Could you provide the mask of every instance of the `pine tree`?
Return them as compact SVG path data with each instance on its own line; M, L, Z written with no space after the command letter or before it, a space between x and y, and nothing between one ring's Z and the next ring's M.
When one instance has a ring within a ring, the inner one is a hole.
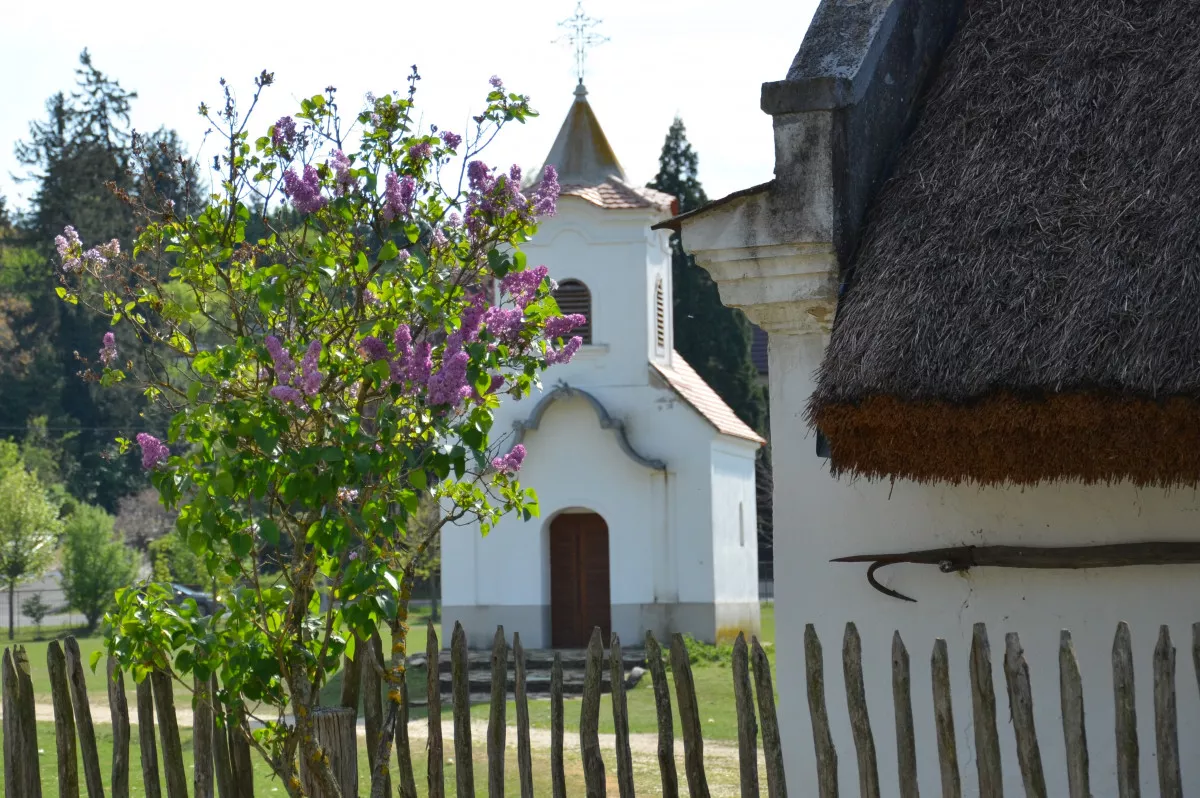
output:
M16 144L17 159L29 170L24 179L36 186L30 210L19 217L14 231L0 231L0 339L6 326L31 362L18 374L0 380L0 426L15 430L43 415L56 430L78 430L65 441L63 469L72 495L113 510L119 497L145 484L134 458L111 458L113 438L122 433L127 437L155 422L141 416L148 406L134 388L100 391L80 378L81 357L95 362L98 343L109 327L106 319L88 309L59 301L55 293L60 277L52 239L72 224L89 243L119 239L126 250L134 232L130 202L135 202L149 183L175 201L177 212L194 212L196 169L180 163L181 142L173 131L159 130L147 136L134 136L130 126L131 101L137 97L98 69L85 49L80 57L75 91L57 93L46 102L46 118L31 122L28 139ZM118 346L132 352L135 341L123 341L119 330Z
M751 358L752 327L742 312L723 305L716 282L685 251L679 233L671 236L672 260L674 335L675 348L742 420L765 436L767 429L767 400ZM667 134L660 156L660 170L648 187L676 196L681 214L699 207L709 201L698 179L698 157L688 141L682 120L676 117ZM772 481L769 448L763 447L756 460L758 533L760 569L764 577L771 572L761 567L772 562L773 533L771 491Z
M671 240L675 349L747 424L761 432L765 430L766 414L765 400L750 355L752 332L750 324L742 312L722 305L716 282L684 250L679 234L673 234ZM706 203L707 198L697 176L698 157L687 140L683 121L677 117L671 125L661 152L659 172L649 186L678 198L680 212L690 211Z

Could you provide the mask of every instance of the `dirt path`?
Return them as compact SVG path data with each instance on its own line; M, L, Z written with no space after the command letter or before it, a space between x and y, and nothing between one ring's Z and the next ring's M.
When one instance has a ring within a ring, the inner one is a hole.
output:
M630 738L630 748L636 758L657 759L657 734L641 733L631 733ZM736 746L723 741L704 741L705 760L727 760L736 767L738 751ZM548 729L530 728L531 747L535 750L549 750L551 743L551 734ZM409 723L410 740L424 742L428 736L428 723L424 718ZM94 723L103 724L112 723L109 707L105 704L94 704L90 707ZM488 721L472 718L472 741L486 740ZM49 704L36 704L35 709L37 721L54 722L53 706ZM194 721L191 708L180 708L176 710L179 726L190 729ZM580 747L578 732L570 732L564 735L564 751L578 751ZM615 751L615 734L600 734L600 743L605 752ZM454 740L454 728L452 720L444 720L442 725L443 740L448 744ZM515 748L517 731L516 726L507 726L506 747ZM683 757L683 742L678 738L675 743L677 759ZM365 736L364 722L361 718L358 723L358 736ZM136 715L131 718L131 724L136 725Z

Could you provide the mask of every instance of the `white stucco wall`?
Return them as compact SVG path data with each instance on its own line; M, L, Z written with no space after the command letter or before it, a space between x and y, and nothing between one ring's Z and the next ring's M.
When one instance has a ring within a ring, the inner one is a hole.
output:
M546 374L547 381L562 380L574 384L645 385L648 381L647 362L655 358L653 290L655 276L662 275L670 290L669 232L649 232L649 225L661 218L663 213L644 210L604 210L576 197L561 197L557 215L540 223L537 237L522 247L530 266L546 265L552 278L559 282L575 278L588 286L592 297L592 347L585 347L573 361ZM671 348L670 302L667 303L668 352Z
M789 783L793 793L815 794L815 764L804 674L804 624L814 622L824 647L826 698L839 759L842 794L857 794L857 774L845 700L841 655L845 622L856 621L862 638L867 693L884 796L898 795L890 670L891 636L899 629L910 651L920 785L926 794L940 791L930 692L930 654L935 637L947 638L964 795L977 795L967 660L973 623L989 624L1006 791L1019 794L1021 787L1002 665L1005 632L1018 632L1031 670L1035 714L1049 795L1066 795L1057 654L1061 628L1072 631L1083 678L1092 793L1098 798L1116 795L1111 649L1117 621L1130 623L1134 647L1142 787L1146 794L1157 795L1151 663L1160 624L1168 624L1178 653L1176 680L1180 739L1186 752L1200 734L1200 701L1190 660L1191 624L1200 619L1200 566L1100 569L1087 571L979 569L964 575L940 573L934 566L896 565L879 571L880 581L919 600L915 605L884 596L867 586L866 566L829 563L836 556L971 544L1081 545L1144 540L1200 540L1200 500L1195 490L1140 490L1126 484L1111 486L1062 485L1017 489L834 480L815 452L815 441L803 418L824 344L819 336L772 335L770 345L771 432L774 445L777 685ZM1185 793L1200 792L1200 761L1183 754Z
M715 600L723 602L758 602L758 560L754 446L729 439L718 439L712 445L712 498Z

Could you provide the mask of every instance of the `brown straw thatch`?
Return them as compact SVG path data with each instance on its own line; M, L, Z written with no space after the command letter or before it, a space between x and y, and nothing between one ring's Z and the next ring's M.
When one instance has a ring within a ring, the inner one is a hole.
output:
M1200 482L1200 5L1192 0L967 0L960 24L892 174L870 211L861 246L846 274L847 284L810 408L811 419L829 437L836 472L994 483L1072 479L1174 485Z

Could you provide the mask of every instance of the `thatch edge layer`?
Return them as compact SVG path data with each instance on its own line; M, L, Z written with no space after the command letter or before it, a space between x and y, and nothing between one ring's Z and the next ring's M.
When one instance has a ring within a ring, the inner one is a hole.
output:
M926 482L972 483L990 486L1071 482L1110 484L1127 480L1142 487L1194 487L1200 485L1200 397L1178 396L1156 399L1087 392L1052 394L1037 399L1000 391L969 402L909 401L878 394L854 403L813 404L809 419L831 442L831 472L874 479L897 478Z

